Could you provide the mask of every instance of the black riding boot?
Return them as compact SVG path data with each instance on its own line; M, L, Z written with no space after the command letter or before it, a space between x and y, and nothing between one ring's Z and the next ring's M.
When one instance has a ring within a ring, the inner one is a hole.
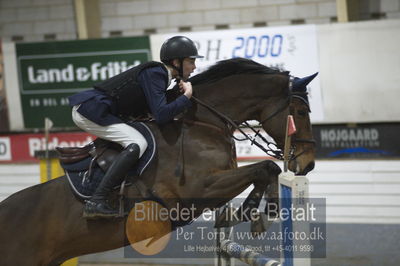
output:
M107 171L100 184L94 193L90 200L86 201L83 216L86 218L114 217L118 216L118 210L110 206L107 200L109 195L114 187L122 183L129 169L138 161L140 153L140 147L136 144L130 144L117 156L115 160Z

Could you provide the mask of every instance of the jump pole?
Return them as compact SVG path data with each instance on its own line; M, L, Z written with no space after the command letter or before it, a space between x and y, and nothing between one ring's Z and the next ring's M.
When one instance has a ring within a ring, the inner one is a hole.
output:
M295 125L292 117L290 114L287 119L284 152L284 171L279 176L279 194L280 208L286 210L290 210L293 208L307 210L309 199L309 190L308 188L309 182L306 176L298 176L288 171L288 166L290 158L291 137L296 131ZM311 266L310 253L305 251L309 246L309 239L298 239L301 237L295 235L300 233L304 236L309 237L309 223L306 221L299 222L293 220L292 213L291 211L283 220L281 216L281 231L283 238L282 243L281 260L283 266Z
M221 250L223 251L231 257L238 259L245 263L249 265L256 266L281 266L280 262L276 261L265 256L261 254L239 244L229 239L225 239L221 241Z

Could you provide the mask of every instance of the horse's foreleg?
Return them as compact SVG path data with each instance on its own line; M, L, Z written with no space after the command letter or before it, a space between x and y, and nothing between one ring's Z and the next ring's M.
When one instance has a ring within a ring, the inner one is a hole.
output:
M254 187L242 205L236 210L229 207L225 208L223 212L217 218L215 226L218 227L229 227L244 221L248 221L254 216L255 212L258 208L264 192L272 193L271 189L274 188L278 181L278 176L281 171L279 167L274 163L270 161L267 161L233 170L220 172L210 176L210 179L214 180L214 184L206 189L212 193L206 195L213 199L226 202L244 190L249 185L253 183ZM255 232L259 232L264 231L267 227L264 222L258 221L258 223L253 221L252 226L252 230ZM230 192L226 190L231 190L228 200L220 197ZM220 196L215 198L210 194L213 193L220 195Z
M209 176L206 180L204 190L202 195L205 198L214 200L214 206L218 207L224 204L226 201L231 199L245 190L250 184L254 184L256 188L264 188L269 184L276 182L281 171L278 165L271 161L265 161L235 169L220 171Z

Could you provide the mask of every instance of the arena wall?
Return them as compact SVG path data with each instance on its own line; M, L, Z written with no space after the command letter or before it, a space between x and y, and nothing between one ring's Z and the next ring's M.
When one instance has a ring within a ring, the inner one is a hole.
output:
M189 30L194 31L214 30L220 28L247 28L256 25L266 26L287 25L295 23L307 23L311 24L328 23L336 18L336 0L304 0L300 1L290 0L281 1L269 0L251 0L247 1L235 0L208 0L204 1L190 0L171 0L167 1L159 0L99 0L102 20L101 27L102 37L142 35L152 33L176 32ZM4 40L42 41L47 40L67 40L76 39L77 34L75 20L73 0L20 0L14 1L0 0L0 34ZM393 6L388 12L391 16L395 16L400 10L399 6Z
M336 0L250 0L246 1L236 0L207 0L203 1L191 0L171 0L167 1L159 0L100 0L99 3L102 20L101 27L102 37L127 36L157 33L188 31L198 31L235 28L247 28L255 26L272 26L302 24L325 24L337 21ZM77 34L75 22L74 7L74 1L66 0L0 0L0 34L4 40L42 41L47 40L67 40L76 39ZM360 10L359 18L363 20L370 19L387 19L400 18L400 4L398 0L359 0Z
M320 71L323 95L324 119L323 123L347 123L380 122L388 121L399 122L400 110L396 105L400 95L400 54L398 50L400 46L400 20L358 22L342 24L321 25L317 27L318 35Z

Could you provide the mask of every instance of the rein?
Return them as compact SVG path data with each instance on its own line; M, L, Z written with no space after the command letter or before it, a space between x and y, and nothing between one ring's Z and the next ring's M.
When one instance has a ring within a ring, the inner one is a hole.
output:
M253 146L253 144L260 148L262 150L268 155L280 160L284 159L283 158L282 151L279 149L272 149L270 146L277 148L275 144L269 141L259 134L260 130L257 131L245 121L244 124L257 134L253 137L248 136L237 123L222 113L217 110L213 107L202 101L194 96L191 98L197 103L207 109L219 118L224 122L225 122L230 130L231 137L239 141L249 140ZM237 129L244 137L243 139L239 139L234 136L233 133ZM266 143L268 148L266 148L256 140L257 135Z

